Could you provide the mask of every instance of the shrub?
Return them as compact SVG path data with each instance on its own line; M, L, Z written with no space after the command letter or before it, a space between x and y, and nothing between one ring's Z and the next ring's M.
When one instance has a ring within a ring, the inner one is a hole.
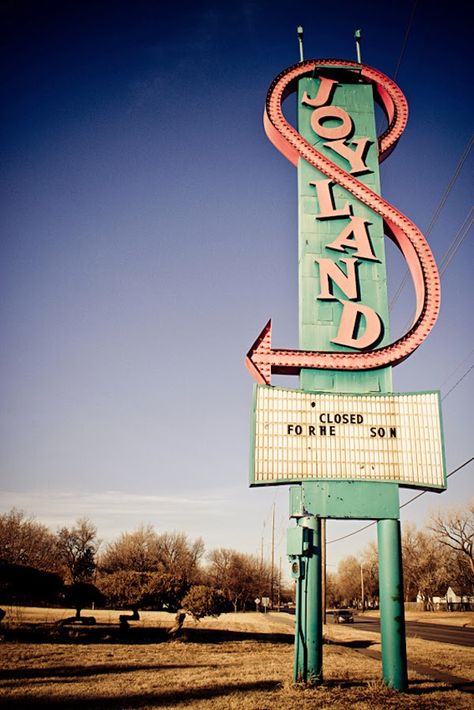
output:
M191 587L187 594L183 597L182 606L185 611L192 615L196 621L206 616L212 616L216 617L228 610L228 603L225 597L221 591L214 588L203 585L196 585Z

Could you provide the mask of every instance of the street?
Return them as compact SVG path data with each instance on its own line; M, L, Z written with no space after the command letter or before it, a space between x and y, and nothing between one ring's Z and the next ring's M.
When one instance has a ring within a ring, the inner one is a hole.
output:
M474 647L474 629L455 626L409 621L405 621L406 635L412 637L417 637L421 639L470 647ZM380 622L378 618L354 615L354 622L346 625L350 628L380 633ZM290 626L294 626L294 620L278 615L278 619L286 623ZM333 619L332 612L327 612L327 623L331 625L334 623Z
M474 646L474 629L461 627L410 621L406 621L405 624L407 636L417 637L422 639L471 647ZM376 631L380 633L380 622L378 618L355 616L354 623L349 626L362 630ZM328 614L329 623L333 623L329 614Z

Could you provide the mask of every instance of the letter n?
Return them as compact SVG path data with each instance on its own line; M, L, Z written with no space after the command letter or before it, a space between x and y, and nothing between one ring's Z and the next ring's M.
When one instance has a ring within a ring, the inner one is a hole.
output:
M323 258L319 258L314 261L319 264L320 284L320 293L317 299L324 300L338 300L333 291L333 285L336 284L348 299L355 300L359 299L359 291L357 273L357 259L345 258L339 260L345 264L347 273L345 273L338 264L330 259Z

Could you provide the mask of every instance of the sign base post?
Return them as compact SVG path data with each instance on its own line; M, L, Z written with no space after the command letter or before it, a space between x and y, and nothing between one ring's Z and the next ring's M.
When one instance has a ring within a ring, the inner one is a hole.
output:
M383 519L377 521L379 569L380 614L382 650L382 662L383 678L386 685L400 691L405 691L408 686L406 655L406 645L401 544L400 521L391 519Z
M300 609L299 613L300 625L299 634L295 641L299 646L297 654L296 681L303 681L310 685L316 685L322 682L322 628L321 605L321 519L312 515L299 519L298 524L306 529L306 541L303 545L304 549L305 568L300 597Z

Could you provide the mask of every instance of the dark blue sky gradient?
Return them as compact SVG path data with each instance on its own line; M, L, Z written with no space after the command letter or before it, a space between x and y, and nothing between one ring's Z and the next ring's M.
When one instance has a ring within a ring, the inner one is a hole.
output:
M299 60L295 26L304 24L306 57L355 58L353 30L362 28L362 60L393 77L414 3L385 3L203 2L172 4L151 2L41 2L4 2L0 11L2 34L1 181L3 196L0 284L1 349L0 354L0 480L5 510L15 503L53 526L81 514L95 519L103 538L150 521L160 529L186 529L193 537L202 533L209 545L258 549L262 522L276 499L283 529L286 525L286 489L247 490L248 432L252 382L243 365L244 355L268 318L273 316L275 346L297 347L297 293L296 170L269 144L262 127L263 104L269 83L283 68ZM426 230L472 132L472 96L467 27L461 3L419 1L397 79L411 106L408 128L381 171L383 195ZM472 299L473 235L468 236L443 277L443 309L436 329L419 351L395 371L395 388L400 391L440 388L445 394L473 362ZM445 400L448 467L453 468L472 455L472 372ZM433 252L440 260L457 232L472 202L472 158L470 154L429 237ZM421 522L430 506L462 503L469 494L470 467L451 479L450 489L440 497L429 494L404 510L405 519ZM393 311L393 332L401 333L411 312L412 290L407 286ZM389 276L393 294L405 272L400 257L389 247ZM118 491L109 510L107 492ZM334 536L348 526L334 522Z

